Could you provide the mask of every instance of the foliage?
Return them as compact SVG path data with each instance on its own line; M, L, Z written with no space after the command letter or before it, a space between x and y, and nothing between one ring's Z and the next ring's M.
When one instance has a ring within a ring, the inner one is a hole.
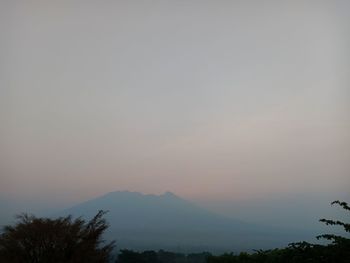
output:
M130 250L121 250L118 258L117 263L205 263L207 258L210 254L205 252L201 253L197 253L191 254L186 255L181 253L176 253L160 250L158 252L152 251L137 252Z
M36 263L42 262L53 263L108 262L114 242L104 245L101 236L108 227L103 217L106 212L100 211L92 220L86 222L80 218L72 220L71 216L56 219L38 218L24 214L18 217L19 221L15 226L6 226L0 237L0 262L11 263L25 262ZM185 255L185 254L169 252L161 250L157 252L153 251L138 252L130 250L121 250L118 256L117 263L239 263L350 263L350 241L349 237L332 234L324 234L317 237L319 239L325 239L330 241L328 245L312 244L305 242L291 243L287 248L268 250L258 250L253 253L247 253L243 252L239 254L228 253L218 256L214 256L207 252ZM331 226L341 226L346 233L350 233L350 224L338 220L320 219L321 222ZM334 201L332 205L336 204L345 210L350 212L350 207L346 202Z
M75 263L86 262L84 263L108 262L111 250L113 249L114 243L105 244L101 237L108 227L107 223L103 217L106 212L100 211L88 222L80 218L73 220L71 216L61 217L57 219L43 218L39 218L25 214L18 216L18 222L13 226L8 226L4 227L3 232L0 236L0 262L22 263L24 262L37 263L41 262L50 263L61 263L66 262Z
M350 238L332 234L325 234L317 237L319 239L326 239L332 241L330 244L326 245L312 244L305 242L292 243L287 248L270 250L263 251L259 250L252 254L242 253L238 255L232 254L226 254L219 256L209 256L207 262L208 263L350 263ZM338 220L321 219L319 220L327 225L334 225L341 226L348 234L350 231L350 224L342 222ZM340 206L345 210L350 211L350 208L346 202L334 201L332 205L336 204Z
M331 243L335 245L339 244L338 245L344 242L349 242L349 239L338 235L330 234L324 234L316 237L318 238L316 239L326 239L333 242ZM350 223L345 223L338 220L320 219L320 222L322 222L326 224L327 225L337 225L343 227L343 229L346 231L344 232L350 233ZM345 210L350 211L350 208L346 202L341 202L337 200L331 203L332 205L337 204L343 208Z

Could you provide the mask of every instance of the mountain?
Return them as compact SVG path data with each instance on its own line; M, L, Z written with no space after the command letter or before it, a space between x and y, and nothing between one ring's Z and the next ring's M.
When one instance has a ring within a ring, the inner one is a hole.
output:
M106 218L110 225L106 238L116 240L118 249L128 248L141 250L152 249L166 249L185 252L190 251L206 251L219 252L236 250L238 251L283 246L293 241L299 241L304 235L299 233L246 223L235 219L222 216L206 210L169 192L159 195L145 195L137 192L119 191L109 193L103 196L85 202L63 211L60 215L66 215L70 214L76 217L81 216L87 219L91 218L100 210L109 210Z

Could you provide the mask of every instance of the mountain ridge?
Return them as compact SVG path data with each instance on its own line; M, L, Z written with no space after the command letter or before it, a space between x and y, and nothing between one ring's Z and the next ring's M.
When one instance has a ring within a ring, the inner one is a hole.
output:
M248 223L232 218L226 217L204 209L189 201L180 197L173 193L168 191L158 195L126 191L113 191L74 206L61 212L60 215L71 215L75 217L92 218L100 210L110 211L105 216L110 225L109 229L106 235L106 239L116 239L119 248L146 249L163 249L199 251L204 250L212 251L247 250L258 248L267 248L285 245L290 242L301 240L295 237L295 233L286 234L275 229Z

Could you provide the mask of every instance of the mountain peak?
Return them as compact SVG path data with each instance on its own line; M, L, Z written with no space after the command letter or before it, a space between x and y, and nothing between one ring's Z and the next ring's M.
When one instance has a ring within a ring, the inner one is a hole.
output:
M125 191L115 191L91 200L84 202L62 212L60 215L71 215L75 217L81 216L87 218L92 218L100 210L110 211L105 217L111 225L106 237L112 239L118 238L119 247L123 248L144 249L159 249L164 248L175 249L181 245L188 248L193 247L193 243L203 247L229 249L227 244L234 245L238 248L244 248L244 242L253 246L263 246L267 248L265 242L266 236L270 237L273 230L268 230L264 227L257 226L245 223L238 220L224 217L208 211L199 207L169 191L159 194L145 194L137 192ZM271 237L271 245L274 241L283 242L288 239L284 233L282 239L278 236Z
M172 192L168 191L164 192L164 193L159 195L151 194L146 194L138 192L131 191L127 191L127 190L125 191L115 191L107 193L105 196L122 197L120 196L127 197L140 197L145 198L149 197L156 198L164 198L177 199L181 199L181 198Z
M180 198L177 196L173 193L169 191L167 191L161 196L175 198Z

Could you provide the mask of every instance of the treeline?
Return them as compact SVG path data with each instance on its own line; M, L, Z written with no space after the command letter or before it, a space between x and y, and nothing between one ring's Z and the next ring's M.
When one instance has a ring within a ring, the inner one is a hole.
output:
M185 254L179 253L170 252L162 250L157 251L150 251L138 252L130 250L121 250L118 256L117 263L206 263L207 259L211 254L206 252L200 253Z
M187 254L169 252L161 250L157 252L155 251L150 251L138 252L130 250L122 250L118 256L117 263L350 263L350 245L349 240L344 240L342 243L326 245L320 245L303 242L290 244L287 248L268 250L261 250L250 253L243 252L238 254L230 253L226 253L220 256L216 256L206 252L186 255Z
M241 253L237 255L231 253L218 256L208 256L206 263L350 263L350 245L349 240L340 244L320 245L310 244L306 242L291 244L286 248L262 251L258 251L251 254L245 253Z
M312 244L305 242L294 243L283 249L260 250L253 253L227 254L216 256L206 252L186 255L179 253L168 252L161 250L157 252L153 251L136 252L131 250L121 250L116 259L111 260L114 249L114 243L105 243L101 237L109 226L103 216L106 212L101 211L89 221L78 218L73 220L71 216L63 217L57 219L41 218L24 214L18 217L18 222L13 226L5 226L0 233L0 263L21 263L34 262L89 263L115 262L120 263L350 263L350 237L331 234L323 234L316 238L328 240L328 245ZM321 219L321 222L331 226L337 226L343 228L347 235L350 233L350 223L345 223L339 220ZM350 207L346 202L335 201L331 204L338 205L349 213Z
M350 238L332 234L324 234L317 237L317 239L324 239L329 241L328 245L312 244L305 242L292 243L287 248L268 250L259 250L252 253L247 253L243 252L238 254L228 253L218 256L212 255L208 253L191 254L187 255L162 251L157 252L153 251L137 252L129 250L122 250L117 261L119 263L203 263L350 263ZM320 222L333 226L339 226L343 228L346 233L350 233L350 224L342 222L338 220L320 219ZM334 201L332 205L336 204L345 210L350 211L350 208L346 202Z

